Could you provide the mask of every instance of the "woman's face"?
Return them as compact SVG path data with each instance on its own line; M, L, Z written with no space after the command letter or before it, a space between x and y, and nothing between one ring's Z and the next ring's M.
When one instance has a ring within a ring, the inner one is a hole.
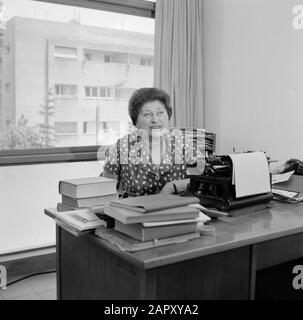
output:
M158 100L154 100L146 103L143 105L139 113L136 125L138 129L143 129L151 136L155 136L161 135L161 130L168 129L169 125L169 119L168 114L165 107L163 103Z

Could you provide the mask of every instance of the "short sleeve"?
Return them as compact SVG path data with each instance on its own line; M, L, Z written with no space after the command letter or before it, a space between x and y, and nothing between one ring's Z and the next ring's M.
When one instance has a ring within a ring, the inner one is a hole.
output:
M117 175L119 178L120 172L120 142L118 139L118 142L114 145L108 148L105 153L105 163L102 171L112 175Z

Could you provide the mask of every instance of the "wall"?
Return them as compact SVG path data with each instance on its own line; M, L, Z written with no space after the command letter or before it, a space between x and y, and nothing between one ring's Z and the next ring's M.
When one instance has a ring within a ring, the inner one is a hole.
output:
M303 30L294 30L292 24L293 16L292 10L295 5L303 4L302 0L204 0L203 22L204 26L203 42L204 54L204 82L206 129L217 133L217 153L232 153L234 146L237 151L252 150L264 150L273 159L284 161L292 157L297 157L303 160L302 138L303 134L303 92L301 88L303 81Z
M96 162L88 162L48 164L21 166L0 167L0 193L1 197L0 206L0 255L9 252L26 250L32 248L41 247L55 244L55 223L48 217L43 214L45 208L55 207L60 200L60 196L58 192L58 180L80 177L98 176L102 170L103 164Z

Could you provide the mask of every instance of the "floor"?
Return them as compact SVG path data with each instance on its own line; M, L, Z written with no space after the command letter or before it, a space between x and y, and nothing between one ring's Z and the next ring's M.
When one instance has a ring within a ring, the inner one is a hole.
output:
M0 300L56 300L56 272L42 275L38 275L28 278L16 283L9 286L5 289L0 290ZM17 280L27 275L19 275L8 279L8 283Z

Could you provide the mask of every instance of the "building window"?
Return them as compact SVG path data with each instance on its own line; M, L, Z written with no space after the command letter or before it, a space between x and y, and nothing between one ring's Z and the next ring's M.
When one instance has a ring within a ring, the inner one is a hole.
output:
M96 134L97 129L95 121L84 121L83 124L83 133L88 134ZM103 121L100 121L98 124L98 130L102 130L103 131L107 129L107 122Z
M114 88L112 87L92 87L86 86L85 89L85 96L88 97L92 97L97 98L95 97L106 98L114 98Z
M91 94L92 92L91 96L94 97L98 97L98 87L92 87L91 90Z
M77 96L77 87L76 85L56 84L55 87L55 92L56 96L61 96L72 97Z
M107 98L113 98L114 96L114 89L110 87L100 87L100 97Z
M153 65L152 58L141 58L140 61L140 65L145 66L151 66Z
M54 123L55 133L56 134L77 134L77 122L71 121L58 121Z
M107 63L113 63L113 59L114 60L112 56L110 55L105 55L104 58L104 62Z
M71 47L59 46L55 46L54 51L54 56L57 58L75 59L77 59L78 58L77 53L77 48Z
M10 83L5 83L5 92L6 94L10 94Z
M118 134L120 130L120 122L118 121L102 121L98 122L98 127L99 133L102 133L115 132ZM97 121L84 121L83 124L83 133L88 134L96 134L97 129L96 122Z

